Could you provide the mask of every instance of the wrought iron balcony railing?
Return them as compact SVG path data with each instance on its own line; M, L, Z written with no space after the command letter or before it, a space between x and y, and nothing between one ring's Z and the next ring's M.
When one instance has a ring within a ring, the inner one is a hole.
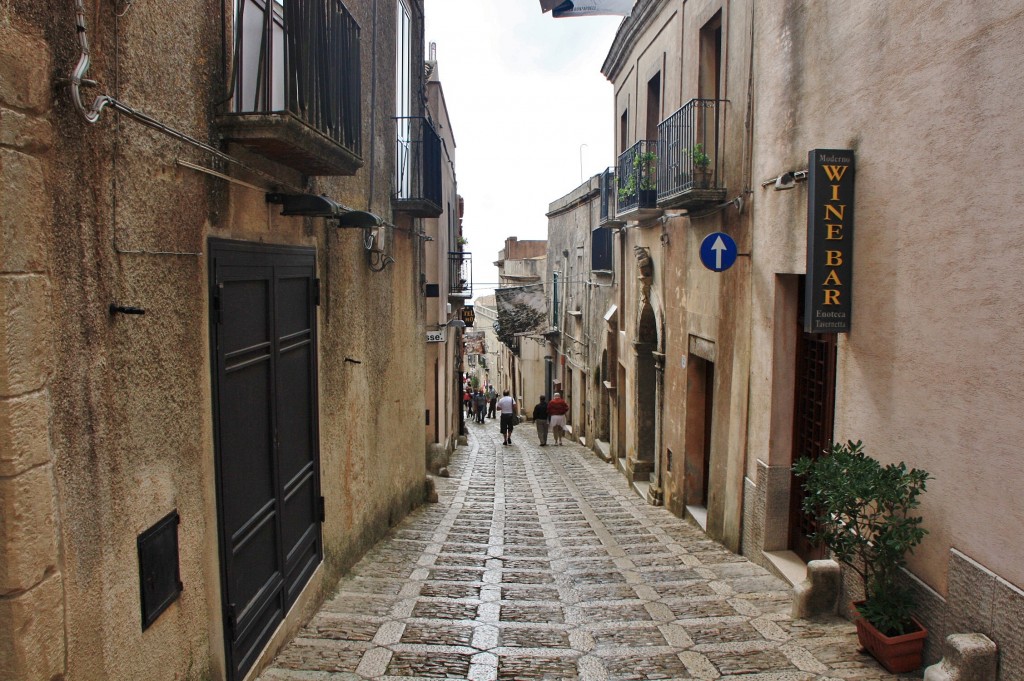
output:
M430 121L423 117L396 117L396 159L393 201L395 209L419 217L439 217L442 213L442 142Z
M230 111L217 119L223 137L253 148L263 155L307 173L319 175L349 175L361 166L360 28L341 0L237 0L234 21L234 44L231 82L232 94Z
M449 251L449 298L472 298L472 257L471 253L459 251Z
M691 207L705 203L721 201L725 194L725 188L719 183L722 176L720 152L722 146L719 138L721 105L723 100L703 99L693 99L658 125L659 140L658 163L658 204L663 207Z
M652 209L657 207L657 179L658 175L657 140L641 140L628 149L619 156L616 174L617 180L617 191L616 214L621 215L640 209Z

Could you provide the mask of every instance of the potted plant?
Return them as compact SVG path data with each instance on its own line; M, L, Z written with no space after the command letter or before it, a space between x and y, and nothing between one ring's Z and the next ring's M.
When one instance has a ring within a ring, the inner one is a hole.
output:
M702 143L696 143L689 151L689 155L691 159L693 168L693 173L694 187L704 189L708 188L710 184L710 174L711 176L710 163L711 159L706 152Z
M801 458L793 467L794 473L803 478L803 510L815 519L818 527L809 539L824 545L836 560L849 567L860 579L865 595L864 601L854 603L859 641L885 668L894 673L909 672L919 667L927 630L913 615L913 594L900 575L908 556L928 532L921 526L922 518L912 514L931 476L924 470L908 469L905 463L883 465L864 454L862 441L843 444L834 443L829 451L817 459Z
M635 155L633 163L635 175L639 177L639 207L654 207L657 203L657 154L651 150Z

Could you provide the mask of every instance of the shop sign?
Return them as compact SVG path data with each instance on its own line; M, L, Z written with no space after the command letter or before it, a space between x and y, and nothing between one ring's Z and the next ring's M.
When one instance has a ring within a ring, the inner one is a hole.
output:
M809 152L808 222L804 330L809 333L847 333L851 327L854 223L854 152L849 150L817 149Z
M464 306L461 310L461 318L467 327L475 327L475 311L474 306Z

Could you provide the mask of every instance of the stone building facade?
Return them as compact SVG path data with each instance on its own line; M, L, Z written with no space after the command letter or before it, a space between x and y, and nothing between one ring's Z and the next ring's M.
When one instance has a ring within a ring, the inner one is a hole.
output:
M449 322L459 318L465 302L472 293L472 283L464 284L462 278L468 260L462 246L464 201L458 194L455 170L455 138L446 104L437 60L430 60L427 65L427 98L428 118L439 139L441 157L440 216L423 219L423 232L430 238L423 243L425 259L425 285L432 287L427 301L425 322L428 336L425 371L425 429L428 470L435 471L446 465L460 435L461 376L464 371L460 329L448 326Z
M1024 426L1015 406L1024 376L1003 358L1021 353L1022 253L1009 236L1020 221L1010 187L1020 185L1020 117L1009 93L1019 91L1023 14L998 2L844 6L808 2L752 3L640 0L620 28L602 69L614 86L615 176L603 178L601 223L616 229L617 309L609 315L608 356L614 356L611 449L627 477L652 501L693 518L714 538L795 582L803 578L806 560L814 557L790 468L795 457L819 454L830 441L864 440L870 455L885 463L904 462L934 475L920 509L929 534L911 560L907 577L919 594L919 616L931 630L926 660L937 661L946 633L983 632L1000 646L1000 679L1021 679L1022 546L1013 533L1021 508L1008 493L1021 473L1009 463ZM851 325L840 333L813 332L814 300L807 306L808 257L823 246L808 243L809 183L816 159L852 158L853 199L833 210L852 219L827 233L847 250L826 250L834 265L849 258L853 273L831 274L824 306L852 300ZM730 267L716 267L716 236L731 237Z
M550 204L548 212L548 247L546 280L551 290L551 331L548 336L548 354L552 359L553 383L570 405L568 421L574 438L608 457L611 421L606 322L614 298L615 270L613 262L611 228L598 226L600 207L600 176L594 176L568 194Z
M0 288L4 311L0 383L0 677L15 679L240 679L251 677L331 590L337 577L423 497L424 294L420 220L438 206L402 180L421 163L396 151L413 137L395 120L423 115L422 4L417 0L327 2L333 25L292 14L305 3L235 5L198 0L173 3L13 0L0 4L0 239ZM291 58L322 31L345 31L330 69ZM330 107L312 109L305 86L283 87L309 77ZM273 42L274 59L258 60L262 38Z
M749 100L751 3L675 2L639 2L618 33L601 70L614 86L617 162L615 183L605 187L614 206L605 213L606 224L617 226L616 252L622 266L616 312L609 321L616 365L613 380L617 404L612 451L628 479L654 503L664 503L677 514L689 513L716 539L735 551L740 548L742 514L749 335L745 320L749 299L749 258L740 258L728 272L710 272L698 257L702 241L712 233L726 233L749 255L750 212L741 210L747 178L745 117ZM706 158L709 177L700 178L700 154Z

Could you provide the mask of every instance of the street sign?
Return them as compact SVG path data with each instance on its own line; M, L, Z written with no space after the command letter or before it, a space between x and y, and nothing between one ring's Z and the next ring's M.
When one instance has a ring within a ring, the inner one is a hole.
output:
M446 327L438 330L428 330L426 333L426 342L446 342Z
M703 265L712 271L719 272L729 269L735 263L738 251L735 241L727 234L720 232L713 232L703 239L700 249L700 258Z

